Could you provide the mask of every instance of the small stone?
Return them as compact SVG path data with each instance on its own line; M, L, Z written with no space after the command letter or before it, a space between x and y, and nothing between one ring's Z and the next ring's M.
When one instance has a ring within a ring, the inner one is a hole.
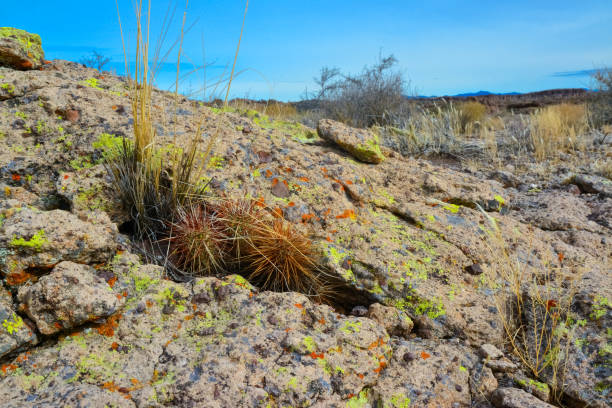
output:
M407 337L412 331L414 324L410 317L403 312L393 307L382 305L378 303L375 303L369 306L368 317L376 321L384 327L390 335L393 335L403 337Z
M484 344L480 346L479 353L483 358L490 359L498 359L502 357L503 357L503 352L501 352L498 348L491 344Z
M482 266L481 265L476 263L468 266L465 269L465 271L472 275L481 275L483 272Z
M534 396L522 390L515 388L499 388L493 392L491 397L491 401L496 408L523 408L527 407L532 408L553 408L553 406L540 400Z
M366 316L368 313L368 309L363 306L359 305L360 306L355 306L351 311L351 315L361 317Z
M577 185L573 184L571 184L567 187L567 191L572 194L577 196L581 194L581 190L580 189Z
M508 360L504 358L505 359L487 361L486 366L490 368L494 372L498 372L507 373L515 371L518 367L517 365Z
M277 180L273 185L270 190L273 195L280 198L285 198L289 196L290 192L286 184L283 182Z
M198 304L208 303L212 300L209 294L205 292L200 292L202 293L195 294L192 299L192 302Z
M416 354L415 354L411 352L405 352L402 358L404 362L408 363L413 361L417 358Z
M67 111L66 109L65 115L66 119L72 123L76 123L78 122L80 118L80 114L79 111L72 109L68 109Z

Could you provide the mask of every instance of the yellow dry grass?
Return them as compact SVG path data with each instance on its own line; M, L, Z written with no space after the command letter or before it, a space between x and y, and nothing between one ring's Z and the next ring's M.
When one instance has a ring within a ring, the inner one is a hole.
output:
M562 103L564 104L555 105L544 108L537 111L530 116L530 130L531 140L535 158L539 160L553 159L558 158L559 154L584 149L585 147L583 136L588 129L588 123L586 107L584 104L576 104Z

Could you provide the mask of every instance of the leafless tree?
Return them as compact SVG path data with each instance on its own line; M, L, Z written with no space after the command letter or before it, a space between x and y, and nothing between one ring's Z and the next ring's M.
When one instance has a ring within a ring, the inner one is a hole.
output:
M99 72L103 72L105 67L111 60L111 59L101 54L94 50L90 56L84 57L80 60L80 63L88 67L97 69Z

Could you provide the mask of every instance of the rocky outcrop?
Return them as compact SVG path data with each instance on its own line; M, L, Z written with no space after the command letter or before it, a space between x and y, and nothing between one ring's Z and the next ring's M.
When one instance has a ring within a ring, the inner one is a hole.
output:
M44 64L44 54L41 39L39 35L29 33L23 30L9 27L0 27L0 66L6 66L15 69L21 70L38 69Z
M0 66L0 227L0 269L6 294L1 296L0 357L0 399L14 406L34 405L199 406L392 406L485 406L498 385L519 387L535 394L539 385L504 346L505 334L495 302L506 286L490 279L508 260L526 275L540 277L545 270L573 278L576 288L574 340L568 361L567 396L579 406L609 403L607 359L611 282L606 265L612 253L608 224L610 199L562 184L563 180L540 182L540 172L495 177L414 159L380 155L375 147L360 159L356 148L372 135L345 141L354 147L315 138L313 129L258 114L231 109L215 110L188 100L154 90L154 117L159 147L183 146L199 123L218 138L206 174L211 197L254 198L259 206L290 221L296 229L310 236L324 272L332 278L330 304L319 304L299 293L261 292L238 275L209 277L186 283L167 281L163 267L141 264L126 236L117 231L130 232L127 214L115 199L101 160L107 150L131 133L131 113L124 80L70 62L56 61L37 70L23 72ZM329 127L350 135L355 130L328 123ZM168 130L165 119L176 114L178 118Z

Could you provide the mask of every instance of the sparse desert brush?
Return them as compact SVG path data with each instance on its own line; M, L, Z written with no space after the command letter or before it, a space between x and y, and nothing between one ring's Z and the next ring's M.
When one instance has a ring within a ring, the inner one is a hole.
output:
M584 139L584 135L588 128L587 114L585 105L578 105L565 103L546 107L537 111L530 116L530 133L532 146L534 155L537 160L543 160L558 157L559 153L584 149L585 145Z
M480 209L489 221L488 228L484 228L485 234L483 238L490 253L490 259L498 260L483 274L483 281L495 292L493 299L510 348L535 378L548 383L551 387L554 398L558 400L562 396L568 355L573 339L576 326L571 309L577 289L576 285L585 270L578 265L568 265L562 254L549 254L541 259L525 259L510 250L512 238L504 235L496 220Z
M460 124L461 131L466 134L471 134L473 129L474 125L479 124L485 119L486 115L486 106L476 101L469 101L464 103L459 106Z
M178 209L176 219L168 228L170 235L168 239L170 256L170 260L174 268L189 276L199 276L222 272L231 247L231 239L226 233L226 229L216 207L211 205L197 204Z
M596 161L594 165L596 173L611 180L612 180L612 160L611 156L606 158L602 159Z
M596 92L591 92L588 103L589 118L591 125L595 128L600 128L606 125L612 125L612 68L604 68L596 71L593 75L593 79L595 83Z
M288 222L279 218L268 222L262 221L251 226L250 231L249 244L245 249L241 262L248 265L248 279L263 288L278 291L296 291L307 294L316 295L320 293L321 283L318 276L317 266L313 258L313 250L311 241Z

